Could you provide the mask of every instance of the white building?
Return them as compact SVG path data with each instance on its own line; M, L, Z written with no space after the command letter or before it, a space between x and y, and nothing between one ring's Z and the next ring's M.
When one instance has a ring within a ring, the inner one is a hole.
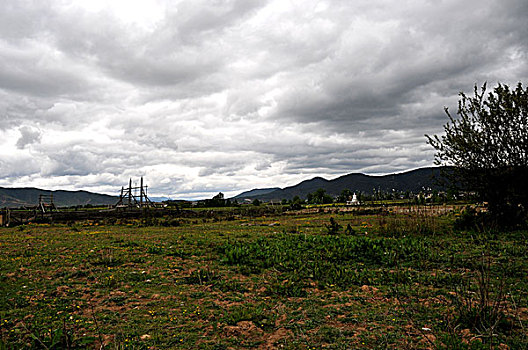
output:
M354 193L352 197L352 200L346 202L346 205L359 205L359 202L355 193Z

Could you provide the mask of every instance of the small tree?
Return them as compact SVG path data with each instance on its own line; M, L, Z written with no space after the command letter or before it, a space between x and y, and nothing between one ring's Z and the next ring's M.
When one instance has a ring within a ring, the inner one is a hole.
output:
M429 144L436 149L435 161L436 165L453 166L447 174L455 185L464 190L474 192L480 200L487 201L489 213L494 222L502 226L519 223L524 220L528 205L528 91L520 82L514 90L510 89L507 85L499 84L493 91L486 95L486 84L479 90L475 85L473 98L461 93L458 105L458 119L453 118L446 107L445 110L450 121L444 126L445 133L442 137L426 135Z

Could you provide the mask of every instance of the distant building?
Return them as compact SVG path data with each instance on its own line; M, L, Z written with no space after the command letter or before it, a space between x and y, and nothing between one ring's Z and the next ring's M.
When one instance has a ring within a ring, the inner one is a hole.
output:
M360 204L357 198L357 197L356 193L354 193L351 200L347 201L346 204L347 205L358 205Z

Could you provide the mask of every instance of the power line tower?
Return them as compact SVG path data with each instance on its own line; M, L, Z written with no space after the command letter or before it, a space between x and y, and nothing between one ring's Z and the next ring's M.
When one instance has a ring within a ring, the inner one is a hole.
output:
M143 184L143 177L141 177L140 186L132 186L132 179L129 180L129 184L127 188L122 187L120 197L118 201L115 206L117 207L140 208L155 206L149 198L147 194L148 186Z

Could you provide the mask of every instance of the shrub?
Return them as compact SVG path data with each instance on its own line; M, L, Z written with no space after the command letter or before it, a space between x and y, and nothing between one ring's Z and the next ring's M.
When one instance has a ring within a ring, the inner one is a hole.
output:
M325 224L328 234L334 235L339 234L339 233L342 228L342 227L332 216L330 219L330 223L327 225Z

